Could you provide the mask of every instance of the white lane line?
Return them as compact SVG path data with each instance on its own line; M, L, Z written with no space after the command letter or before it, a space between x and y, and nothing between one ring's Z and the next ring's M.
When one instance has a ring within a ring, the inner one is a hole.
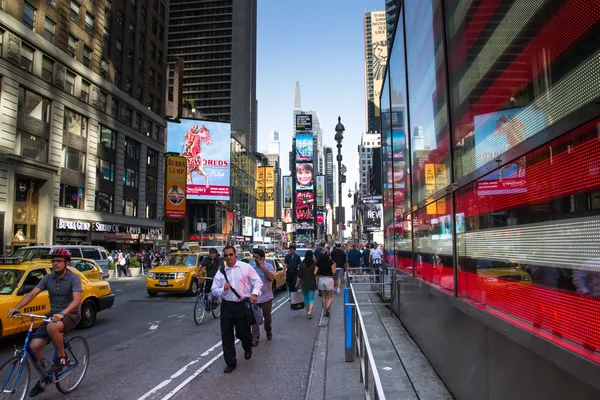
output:
M162 400L168 400L193 380L223 355L222 351L201 367L174 389L165 396ZM172 382L172 380L182 374L190 366L200 361L200 358L191 362L174 374L168 379L164 381L139 398L138 400L144 400L157 392ZM205 352L201 354L201 357L207 356L211 352L222 345L221 340ZM274 313L286 303L287 298L283 298L277 302L281 303L271 312ZM235 343L235 344L239 343L239 338Z

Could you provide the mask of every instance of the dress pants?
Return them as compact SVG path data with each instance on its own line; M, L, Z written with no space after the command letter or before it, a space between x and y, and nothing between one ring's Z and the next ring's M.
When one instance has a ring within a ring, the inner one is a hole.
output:
M264 318L264 325L265 331L269 336L272 332L272 299L265 302L256 304L262 309ZM260 337L260 327L258 324L254 324L251 328L252 335L252 339L258 341Z
M252 338L249 324L246 318L245 307L242 302L235 302L223 300L221 305L222 311L220 319L221 323L221 329L222 345L225 363L229 366L235 366L237 362L236 358L235 341L236 336L240 340L245 351L250 351L252 348ZM235 335L234 337L234 327L235 329Z
M298 269L287 269L286 276L286 281L289 293L290 292L295 292L296 290L296 286L298 274Z

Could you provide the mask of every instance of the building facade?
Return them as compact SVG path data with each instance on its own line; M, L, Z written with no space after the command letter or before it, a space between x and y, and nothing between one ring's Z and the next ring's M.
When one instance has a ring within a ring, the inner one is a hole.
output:
M399 11L382 96L382 158L386 262L402 275L397 281L394 310L455 397L469 399L496 398L591 399L600 398L600 295L600 200L600 112L597 105L600 97L600 9L597 2L550 0L542 2L504 1L489 9L478 2L457 2L449 0L404 0ZM522 371L534 371L541 381ZM395 101L394 97L406 99L406 104Z
M386 11L366 11L364 17L364 76L365 98L365 118L366 124L365 131L372 132L380 131L380 108L379 99L381 92L381 87L387 62L387 44L386 15Z
M362 196L370 195L370 175L373 165L373 155L374 149L381 147L381 134L368 132L363 134L361 138L361 143L358 147L358 162L359 184L358 189Z
M62 243L95 243L110 248L139 248L162 238L164 130L164 107L166 51L166 26L160 23L168 11L168 1L142 1L119 4L104 1L100 9L90 1L28 1L6 0L0 3L0 117L2 121L0 160L0 216L3 223L2 250L11 251L23 245Z

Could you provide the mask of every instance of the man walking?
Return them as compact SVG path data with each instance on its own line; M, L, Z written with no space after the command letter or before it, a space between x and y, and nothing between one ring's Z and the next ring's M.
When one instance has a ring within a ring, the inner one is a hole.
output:
M357 248L356 244L352 244L351 249L348 253L348 263L351 268L360 268L362 260L362 256L361 252Z
M274 265L270 263L265 263L265 252L261 249L255 248L253 251L253 257L256 267L254 268L262 282L261 295L258 297L257 304L263 311L264 322L264 326L268 341L272 339L272 303L274 296L272 288L272 283L274 279ZM258 345L260 338L260 326L257 324L253 324L251 328L252 334L252 347Z
M286 271L286 277L287 285L289 292L296 292L296 284L298 273L298 268L301 261L300 256L295 253L296 246L292 243L289 247L289 252L286 256L284 260L284 264Z
M244 357L247 361L252 355L252 340L249 321L246 316L246 303L248 299L253 305L261 293L262 281L251 265L237 260L235 248L227 245L223 250L226 266L215 275L212 288L213 295L222 298L221 329L222 345L226 367L223 372L230 373L236 368L237 363L235 345L235 335L241 341L244 352Z
M341 245L339 242L335 244L335 248L331 253L331 257L332 261L336 264L335 283L336 287L334 293L340 296L341 292L341 286L344 279L345 269L346 264L347 260L345 252L341 249Z

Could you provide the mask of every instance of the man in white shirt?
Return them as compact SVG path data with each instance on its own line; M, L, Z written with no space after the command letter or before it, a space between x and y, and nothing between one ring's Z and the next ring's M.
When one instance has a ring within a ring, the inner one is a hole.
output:
M246 317L246 308L244 301L249 299L254 305L261 293L262 281L259 276L251 265L237 260L235 248L227 245L223 250L226 266L215 275L212 287L212 294L222 299L221 327L222 345L226 367L223 372L230 374L236 367L235 335L241 341L244 352L244 357L247 361L252 355L252 340L250 324Z
M373 268L377 268L382 265L383 259L383 252L381 248L379 247L377 243L373 243L373 250L371 250L370 255L371 263Z

